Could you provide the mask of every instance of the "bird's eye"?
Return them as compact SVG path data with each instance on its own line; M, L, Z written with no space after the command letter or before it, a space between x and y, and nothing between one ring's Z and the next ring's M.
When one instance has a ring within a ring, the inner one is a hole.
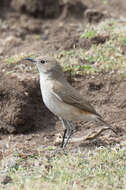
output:
M47 62L44 60L39 61L43 64Z

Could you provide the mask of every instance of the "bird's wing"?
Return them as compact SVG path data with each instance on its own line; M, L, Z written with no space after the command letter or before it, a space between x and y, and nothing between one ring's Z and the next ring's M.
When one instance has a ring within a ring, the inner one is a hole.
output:
M95 110L91 104L84 98L81 96L79 92L66 82L65 85L59 82L57 82L53 85L52 92L53 94L58 100L74 106L82 110L93 113L99 116L100 116Z
M78 93L78 91L71 86L66 82L64 86L62 83L57 82L57 84L53 86L52 91L53 94L58 100L74 106L80 109L88 112L93 113L99 117L96 118L104 124L104 125L108 126L108 129L111 129L116 135L117 133L113 127L111 126L103 120L101 116L98 114L90 103Z

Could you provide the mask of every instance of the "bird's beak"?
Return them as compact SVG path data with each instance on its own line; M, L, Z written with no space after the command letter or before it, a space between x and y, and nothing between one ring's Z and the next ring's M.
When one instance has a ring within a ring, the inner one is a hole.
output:
M32 62L36 62L37 61L31 58L26 58L23 60L27 60Z

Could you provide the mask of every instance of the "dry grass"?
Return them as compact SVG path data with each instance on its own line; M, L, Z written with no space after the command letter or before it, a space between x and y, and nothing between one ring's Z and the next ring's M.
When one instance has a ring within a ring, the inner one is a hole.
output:
M35 154L27 155L21 152L21 150L17 150L17 152L13 151L13 153L6 157L1 161L0 168L0 178L2 183L6 182L5 181L5 176L11 177L11 182L5 185L3 184L0 185L0 190L5 188L9 190L30 190L35 189L40 190L45 189L50 190L57 189L73 189L77 190L88 189L102 189L106 190L111 189L125 189L126 184L125 180L126 172L126 151L125 142L121 145L117 145L114 147L100 147L93 150L92 151L88 150L87 152L80 151L79 148L77 153L73 153L68 151L65 152L61 151L57 153L54 147L50 147L42 150L38 148ZM19 155L18 151L21 153Z
M91 73L95 74L95 73L104 71L105 72L117 72L118 77L124 76L125 78L126 74L126 52L124 51L124 47L126 50L126 27L124 27L124 23L118 23L117 21L113 20L107 20L97 25L88 25L84 32L80 37L81 38L93 39L95 37L99 37L99 35L102 37L106 36L109 38L104 42L106 43L92 44L91 48L87 49L72 49L68 51L64 51L60 52L55 56L60 60L64 68L64 70L71 70L73 74L79 74L83 75L85 73Z

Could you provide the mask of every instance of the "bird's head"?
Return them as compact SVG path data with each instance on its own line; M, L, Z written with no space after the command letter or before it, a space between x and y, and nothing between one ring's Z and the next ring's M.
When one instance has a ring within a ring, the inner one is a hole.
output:
M51 57L40 57L38 58L33 59L31 58L25 58L25 60L27 60L36 64L40 73L40 75L42 74L52 76L52 77L57 75L58 76L62 75L63 73L62 68L55 58Z

